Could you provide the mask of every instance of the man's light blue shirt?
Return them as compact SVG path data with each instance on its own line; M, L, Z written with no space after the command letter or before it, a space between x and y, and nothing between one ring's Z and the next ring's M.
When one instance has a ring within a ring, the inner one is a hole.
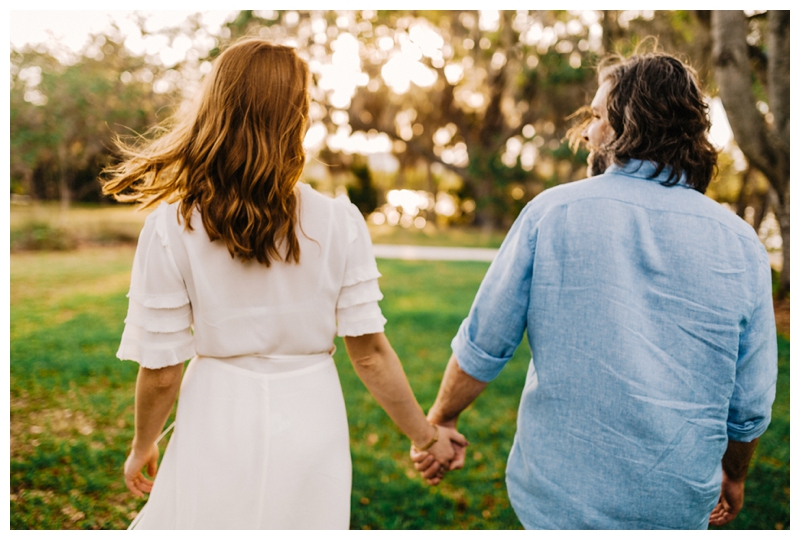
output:
M769 423L777 375L777 349L768 256L751 226L717 203L685 185L664 186L669 169L652 179L654 164L632 160L624 167L612 166L601 176L549 189L532 200L519 215L485 277L468 316L451 344L461 368L476 379L488 382L499 374L527 331L532 357L519 408L517 431L507 466L507 486L513 507L525 528L704 528L720 494L722 456L729 440L749 441L761 435Z

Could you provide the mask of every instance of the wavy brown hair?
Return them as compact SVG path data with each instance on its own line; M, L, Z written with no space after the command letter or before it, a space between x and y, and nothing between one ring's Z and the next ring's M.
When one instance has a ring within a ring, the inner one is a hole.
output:
M708 107L693 69L674 56L660 52L646 52L625 58L616 54L605 58L597 66L599 84L611 83L607 105L609 123L615 133L615 138L606 149L617 164L624 165L629 159L650 160L658 166L652 177L656 177L667 167L670 173L664 185L676 185L685 174L687 185L704 194L715 171L718 153L708 139L710 124ZM569 131L574 146L585 123ZM575 114L582 114L585 110L581 109Z
M124 161L105 171L104 192L123 202L139 202L146 208L160 201L180 201L180 210L187 228L191 229L190 217L195 207L199 210L204 228L212 241L222 239L231 255L246 260L255 259L269 267L272 260L299 261L300 249L296 234L298 197L295 190L305 162L303 143L309 106L307 65L292 48L276 45L260 39L245 39L230 46L214 62L197 99L161 126L153 129L140 145L132 145L116 140Z

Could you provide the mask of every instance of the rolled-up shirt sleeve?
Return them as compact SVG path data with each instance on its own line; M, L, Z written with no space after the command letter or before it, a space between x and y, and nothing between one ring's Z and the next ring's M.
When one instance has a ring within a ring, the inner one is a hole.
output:
M530 203L517 219L509 232L483 280L467 317L463 322L451 343L451 347L461 369L477 380L488 382L496 377L513 355L522 338L527 322L527 315L530 299L535 243L530 216Z
M185 283L178 269L169 245L166 229L166 207L162 206L155 210L147 219L140 235L134 259L129 294L129 307L117 357L124 360L132 360L147 368L157 369L180 363L195 356L194 337L191 330L193 314Z
M370 235L363 217L356 206L346 201L347 223L348 241L346 265L343 284L336 305L337 333L340 337L349 336L353 337L367 334L384 332L385 321L378 303L383 297L377 279L382 276L378 270L373 251Z
M777 340L772 299L772 288L770 267L766 252L762 249L756 288L756 300L754 310L741 335L737 363L734 389L730 402L727 426L729 439L741 442L748 442L762 435L770 423L772 406L775 397L777 377Z

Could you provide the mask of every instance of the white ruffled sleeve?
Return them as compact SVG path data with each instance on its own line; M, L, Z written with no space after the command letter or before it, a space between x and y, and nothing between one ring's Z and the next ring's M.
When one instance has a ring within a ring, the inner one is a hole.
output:
M194 337L191 330L192 320L191 305L184 281L179 271L170 248L166 229L167 207L163 204L149 216L140 235L133 264L130 289L128 294L129 306L117 358L137 361L143 367L157 369L181 363L195 355Z
M383 297L378 285L378 279L381 275L378 270L368 230L363 217L355 205L347 202L347 228L348 236L347 259L343 284L337 303L338 336L357 336L366 334L383 332L386 321L382 314L378 303Z

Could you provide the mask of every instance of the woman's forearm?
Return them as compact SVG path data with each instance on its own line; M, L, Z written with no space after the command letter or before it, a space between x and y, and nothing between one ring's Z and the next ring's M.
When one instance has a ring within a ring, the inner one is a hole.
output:
M345 343L356 373L376 400L400 429L418 446L425 446L437 432L428 422L412 391L399 359L383 333L354 337L345 337Z
M144 450L150 447L156 440L161 432L174 404L180 385L183 368L183 363L155 370L141 367L138 374L136 386L135 409L135 434L133 442L134 449Z

